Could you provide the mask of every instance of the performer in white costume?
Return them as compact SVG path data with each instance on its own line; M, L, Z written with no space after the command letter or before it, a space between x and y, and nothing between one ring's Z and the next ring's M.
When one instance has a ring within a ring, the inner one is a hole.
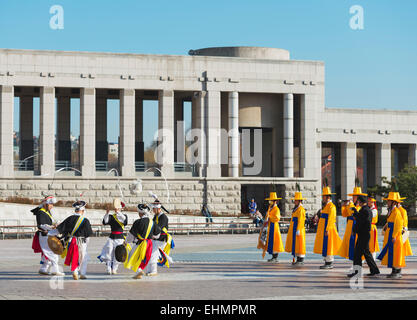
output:
M122 210L124 206L123 202L119 199L115 199L113 204L115 213L111 215L108 209L103 219L103 225L110 225L111 229L111 233L101 252L101 253L98 257L99 260L106 263L107 270L107 274L117 274L117 270L120 263L116 260L115 255L115 248L119 245L123 244L125 239L124 233L124 229L128 222L128 218L126 214L122 213Z
M59 270L58 263L59 259L58 255L51 251L48 244L48 231L53 230L56 228L57 223L52 216L51 211L53 205L57 202L55 197L51 196L47 196L39 206L30 211L36 216L38 230L33 238L32 247L35 253L41 253L41 267L38 274L45 275L57 275L61 276L66 275Z

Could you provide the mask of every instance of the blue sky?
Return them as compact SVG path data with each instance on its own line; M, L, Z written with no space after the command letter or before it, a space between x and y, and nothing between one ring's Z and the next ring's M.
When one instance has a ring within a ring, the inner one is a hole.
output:
M324 61L326 68L326 107L359 107L415 110L417 105L417 4L415 0L390 1L386 0L265 0L255 1L235 0L221 1L217 0L205 1L180 0L176 1L106 0L77 1L73 0L35 1L1 0L0 5L0 47L5 48L122 52L158 54L187 54L189 49L216 46L246 45L284 48L290 51L291 59ZM64 30L53 30L49 27L50 7L57 4L64 8ZM352 14L348 11L352 5L361 5L364 10L364 30L352 30L349 25Z

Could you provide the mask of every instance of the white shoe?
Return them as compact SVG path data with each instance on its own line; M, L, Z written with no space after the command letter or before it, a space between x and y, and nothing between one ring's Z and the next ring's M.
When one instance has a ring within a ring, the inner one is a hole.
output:
M133 279L142 279L142 276L145 274L143 273L145 272L141 271L139 272L133 276Z
M147 273L146 276L156 276L159 274L156 272L154 273Z
M49 275L49 273L45 271L41 270L39 270L39 274L44 275Z
M51 275L58 276L65 276L65 273L63 273L59 271L58 271L54 273L51 273Z
M111 274L117 274L117 271L115 270L110 271L113 273Z

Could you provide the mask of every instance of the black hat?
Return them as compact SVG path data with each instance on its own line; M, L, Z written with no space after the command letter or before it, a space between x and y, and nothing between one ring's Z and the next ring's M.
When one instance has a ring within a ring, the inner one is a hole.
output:
M365 196L361 195L359 196L358 196L357 200L362 203L367 203L367 198Z
M80 210L85 208L86 204L86 202L81 200L76 201L75 204L74 202L72 206L74 207L76 212Z

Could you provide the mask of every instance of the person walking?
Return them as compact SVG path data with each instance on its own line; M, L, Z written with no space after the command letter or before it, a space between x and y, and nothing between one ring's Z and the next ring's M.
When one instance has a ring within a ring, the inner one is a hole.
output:
M372 276L380 274L380 272L373 258L369 248L371 225L372 227L372 212L367 203L367 199L361 195L357 197L357 203L360 208L359 212L356 207L351 207L352 215L353 219L355 219L355 223L353 228L353 232L357 235L357 240L354 249L353 264L354 268L352 273L348 274L348 277L352 277L359 273L358 268L362 268L362 257L365 257L366 262L370 269L370 273L367 275Z

